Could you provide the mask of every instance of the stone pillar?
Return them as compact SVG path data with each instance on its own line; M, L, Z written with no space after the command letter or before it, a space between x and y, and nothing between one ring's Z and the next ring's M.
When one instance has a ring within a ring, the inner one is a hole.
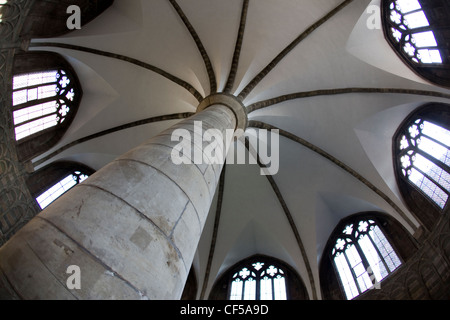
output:
M32 220L0 249L0 298L51 299L180 299L222 169L223 164L173 164L171 157L172 150L181 141L171 141L173 130L182 128L190 131L192 138L191 148L200 152L211 142L202 142L202 138L193 126L195 121L202 121L203 129L217 128L226 138L225 130L237 128L236 110L223 105L212 105L174 126L120 157L100 170L83 183L70 190ZM79 273L81 289L75 288Z

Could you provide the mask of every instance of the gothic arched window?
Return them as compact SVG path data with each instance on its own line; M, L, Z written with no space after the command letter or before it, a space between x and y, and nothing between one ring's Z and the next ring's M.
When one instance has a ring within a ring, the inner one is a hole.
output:
M418 118L407 127L407 130L401 139L398 147L400 150L399 154L402 170L402 174L413 184L418 188L432 201L442 209L444 208L447 202L450 191L450 131L443 128L431 122Z
M39 196L36 199L42 209L46 208L50 204L66 192L76 185L82 182L88 178L88 175L84 174L80 171L75 171L70 174L51 187Z
M277 259L262 255L255 255L237 263L226 271L215 283L209 295L209 299L216 300L304 300L309 299L305 285L294 269L285 263Z
M371 300L372 293L376 294L377 290L369 289L379 289L383 290L384 286L380 281L389 281L389 276L417 252L417 242L401 223L389 215L379 212L365 212L352 215L340 221L331 234L324 249L319 266L320 282L323 300L340 300L356 298L362 293Z
M450 193L450 116L449 105L433 103L420 108L411 114L402 124L395 135L393 144L395 160L394 164L400 189L408 205L413 206L412 211L416 213L419 219L424 220L429 229L433 223L425 221L437 218L427 218L426 215L432 215L433 210L440 212L446 207ZM417 203L422 198L428 200ZM430 206L423 202L432 203Z
M61 124L66 120L66 116L71 112L74 99L77 94L72 78L67 72L61 69L56 69L17 75L13 77L13 117L16 141L18 141L44 130Z
M231 300L287 300L286 282L285 273L279 266L275 267L273 263L268 263L257 260L255 262L246 265L232 276L231 287L229 298Z
M27 52L15 55L12 83L12 117L18 156L20 161L27 161L48 150L59 141L73 120L80 104L82 96L81 86L73 68L61 55L49 52Z
M94 170L80 163L68 161L58 161L47 166L35 172L28 177L27 184L32 195L42 209L46 208L47 206L73 187L87 179L90 175L94 174Z
M448 4L440 0L384 0L383 9L385 35L390 44L407 65L411 67L414 71L423 77L439 85L450 86L450 77L448 74L448 68L450 64L449 58L448 32L450 28L447 22L450 18Z
M334 247L332 248L331 257L342 287L348 300L349 300L374 287L400 266L402 263L399 257L387 239L376 220L369 218L359 218L347 223L335 237Z

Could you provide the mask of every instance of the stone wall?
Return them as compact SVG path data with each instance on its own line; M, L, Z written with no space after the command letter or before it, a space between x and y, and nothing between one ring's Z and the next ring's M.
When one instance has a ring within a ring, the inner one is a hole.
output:
M17 32L22 24L27 13L27 9L35 1L31 0L23 0L21 1L10 1L0 8L3 22L0 27L0 143L0 245L2 245L14 234L30 220L35 216L40 209L35 201L31 196L26 186L25 179L27 175L24 164L18 161L13 130L12 126L11 95L12 84L11 84L13 60L16 52L20 51L24 43L20 40Z

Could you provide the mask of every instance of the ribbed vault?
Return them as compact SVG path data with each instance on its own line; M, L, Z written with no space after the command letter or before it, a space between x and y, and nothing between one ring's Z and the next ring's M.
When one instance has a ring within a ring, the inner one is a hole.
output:
M280 129L280 172L273 176L259 176L259 168L265 168L260 160L256 166L228 165L222 174L219 187L193 265L197 275L199 291L196 297L207 298L213 284L228 267L253 254L271 255L291 265L302 277L311 299L320 298L318 263L329 234L340 219L354 213L339 207L323 221L324 215L317 213L324 204L322 194L335 194L337 198L354 199L355 208L382 211L398 219L412 235L420 226L402 201L397 190L389 185L376 168L392 166L392 154L386 154L382 164L374 164L355 132L359 125L378 113L393 110L398 124L421 102L449 100L449 90L418 82L378 69L347 52L346 44L356 24L371 1L335 0L232 0L169 0L163 1L115 0L114 4L103 14L80 30L57 38L32 40L29 50L53 51L64 55L77 71L82 84L100 78L97 90L82 87L86 93L73 127L54 148L33 160L34 168L38 169L57 160L76 160L97 169L110 160L181 119L189 117L205 97L215 93L232 94L246 106L249 120L248 131L251 135L261 129ZM236 244L236 240L253 220L260 226L254 234L254 243ZM272 234L265 239L261 230L268 230ZM247 141L246 146L249 151L257 149ZM106 101L104 107L98 108L100 101Z

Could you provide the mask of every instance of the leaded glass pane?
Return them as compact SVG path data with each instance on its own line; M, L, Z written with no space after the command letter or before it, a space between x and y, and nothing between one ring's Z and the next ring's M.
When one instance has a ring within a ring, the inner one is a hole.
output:
M385 278L388 274L388 272L382 261L382 260L370 239L368 235L365 235L360 238L358 242L364 254L370 265L372 272L378 282Z
M422 154L417 154L415 158L414 164L418 169L426 174L430 178L442 187L448 191L450 191L450 174L437 165L421 155Z
M14 120L14 125L18 125L24 122L37 118L53 113L56 113L57 109L56 105L56 101L52 101L50 102L44 103L21 109L13 112Z
M287 300L286 291L286 286L285 279L283 276L279 275L273 280L274 282L274 296L275 294L274 300Z
M74 101L76 94L68 75L63 71L52 70L35 73L14 76L13 81L13 89L12 98L14 110L13 117L17 141L40 131L56 126L64 121L70 110L70 103Z
M266 276L267 277L262 278L260 282L260 299L263 300L271 300L273 299L272 294L272 279Z
M390 272L391 272L398 268L402 264L399 258L379 227L375 226L369 233L373 241L377 247L388 267Z
M38 197L36 199L42 209L46 208L50 204L71 188L87 179L89 177L78 171L66 177L59 182L54 185L47 190Z
M417 0L398 0L392 2L390 8L390 19L393 24L390 28L392 37L398 44L403 46L404 51L414 63L419 63L426 64L437 63L442 64L442 57L433 31L429 30L430 24L427 17L420 4Z
M243 285L243 281L239 279L237 279L232 282L230 297L230 300L242 300L242 293Z
M251 278L249 278L245 281L244 286L244 295L243 300L255 300L256 298L256 283L255 279Z
M432 200L441 208L443 209L448 199L448 195L440 188L434 183L417 170L413 168L409 176L409 180L412 182L428 196Z
M450 147L450 131L443 128L430 122L426 121L424 121L424 125L422 131L422 133L434 139L447 146L448 147Z
M335 256L334 260L336 268L337 268L344 291L348 300L350 300L359 295L358 289L355 282L349 266L346 259L344 254L339 254L339 253Z
M421 7L420 3L416 0L398 0L396 1L397 7L402 13L407 13L416 10L421 9Z
M53 115L48 116L25 124L17 127L15 129L16 140L19 140L38 132L54 126L58 124L57 114L53 114Z
M436 159L439 160L448 166L450 166L450 151L449 149L434 141L424 136L422 136L418 144L419 149L420 149L426 152L432 156Z
M423 11L418 11L404 16L405 19L409 28L417 28L422 27L429 26L429 23Z
M341 283L347 299L351 299L366 291L375 287L375 285L385 278L401 264L400 260L375 221L371 219L360 220L346 226L343 230L341 236L346 238L337 238L335 246L332 251L333 260Z
M57 82L58 71L54 70L46 71L40 72L21 75L14 76L13 81L13 90L21 89L26 87L30 87L43 84L52 83Z
M450 131L447 130L428 121L417 119L408 129L409 138L405 136L401 138L399 149L407 151L402 153L400 159L403 169L403 174L415 185L420 189L435 203L443 209L448 199L448 192L450 192L450 174L439 162L450 167Z

